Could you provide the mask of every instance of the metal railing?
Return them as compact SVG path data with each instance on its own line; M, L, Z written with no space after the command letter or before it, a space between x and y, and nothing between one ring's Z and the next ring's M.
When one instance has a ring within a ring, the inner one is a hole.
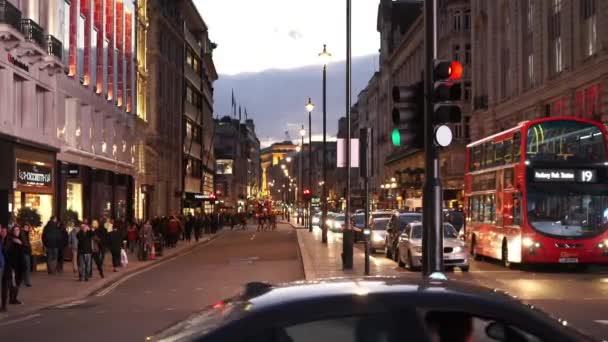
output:
M21 20L22 14L20 10L7 0L0 0L0 23L8 24L15 28L18 32L21 28Z
M48 55L56 57L61 60L63 51L62 42L60 41L52 35L48 35L46 36L47 42L47 51Z
M41 26L31 19L21 19L21 32L23 33L25 40L35 43L41 47L46 49L46 43L45 39L44 32Z

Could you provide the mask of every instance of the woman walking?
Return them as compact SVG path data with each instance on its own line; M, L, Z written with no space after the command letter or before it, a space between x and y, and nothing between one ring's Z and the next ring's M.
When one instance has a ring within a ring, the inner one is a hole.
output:
M25 248L20 238L21 231L19 226L15 225L5 239L4 244L6 263L2 278L3 283L1 297L2 309L6 310L7 296L8 295L8 304L23 304L17 298L23 277Z
M92 245L92 256L101 278L104 278L103 266L104 262L104 254L106 246L107 235L107 231L105 231L105 228L101 227L98 220L92 220L92 227L94 230ZM92 269L89 276L90 279L92 275Z

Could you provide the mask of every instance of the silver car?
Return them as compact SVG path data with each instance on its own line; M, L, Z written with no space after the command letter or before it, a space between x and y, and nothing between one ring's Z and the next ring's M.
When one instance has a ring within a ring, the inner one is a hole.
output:
M423 228L421 222L414 222L407 225L399 239L398 246L398 254L397 259L400 267L406 267L412 270L422 267L422 240ZM444 235L443 239L444 265L448 267L458 267L466 273L469 269L469 261L465 246L465 242L459 239L457 230L450 223L444 223Z
M372 220L371 230L370 245L371 252L374 253L378 249L384 250L385 246L386 238L387 230L386 232L387 225L390 220L390 217L384 217L378 218Z

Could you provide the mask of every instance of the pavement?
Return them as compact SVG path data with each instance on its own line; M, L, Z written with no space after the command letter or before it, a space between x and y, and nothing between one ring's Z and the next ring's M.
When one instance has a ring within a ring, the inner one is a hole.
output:
M64 266L64 272L60 274L49 275L46 271L46 265L39 265L38 271L32 274L32 287L21 287L18 298L25 304L19 305L8 305L8 313L0 313L0 322L45 308L71 302L93 294L104 289L112 284L133 273L175 257L189 250L214 238L217 235L204 235L197 244L194 240L190 242L180 241L175 248L165 248L162 256L158 256L155 260L139 261L135 254L128 253L128 266L119 269L119 272L112 272L111 254L107 252L104 261L104 279L100 278L95 265L93 265L93 278L86 282L78 282L78 274L73 272L73 267L71 261L65 261Z
M571 325L596 338L608 340L608 267L593 267L586 271L577 271L561 268L538 267L530 270L517 269L506 269L497 262L492 260L476 261L472 260L469 273L458 270L445 272L448 278L486 287L505 290L520 299L543 309L554 316L565 319ZM328 231L328 244L321 244L321 229L315 226L312 233L305 229L295 229L301 253L305 276L307 280L338 277L359 278L364 275L364 250L362 242L355 244L352 270L342 270L342 234ZM370 255L370 275L397 276L406 279L421 278L421 273L407 270L398 266L396 262L379 253ZM298 225L290 223L293 227Z
M199 244L171 259L130 274L126 277L118 280L89 296L7 320L0 321L0 341L31 341L42 340L46 342L85 341L140 341L157 332L220 300L233 296L242 290L245 283L253 281L263 281L278 283L301 280L304 276L299 255L295 231L290 226L281 224L276 231L256 232L255 226L250 225L247 230L223 230L215 239L204 244Z

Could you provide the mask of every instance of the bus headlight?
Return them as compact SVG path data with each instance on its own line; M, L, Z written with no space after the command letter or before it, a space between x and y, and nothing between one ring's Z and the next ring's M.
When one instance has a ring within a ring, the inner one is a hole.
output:
M531 238L527 237L522 240L523 247L532 247L534 245L534 241Z
M604 248L608 249L608 239L606 240L605 240L602 242L598 244L598 248Z

